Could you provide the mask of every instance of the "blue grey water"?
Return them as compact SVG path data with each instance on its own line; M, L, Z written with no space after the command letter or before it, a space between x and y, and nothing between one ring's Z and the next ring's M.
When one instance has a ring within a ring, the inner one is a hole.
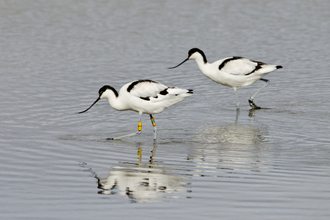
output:
M330 102L330 69L330 1L314 0L260 0L224 1L190 0L119 1L83 0L34 1L0 0L0 11L0 214L0 219L202 219L330 219ZM87 108L97 97L98 88L108 84L118 89L123 85L136 79L153 79L170 86L193 89L195 94L160 114L154 115L158 129L158 141L153 143L152 126L147 115L143 115L143 133L139 136L108 142L106 138L133 132L137 129L138 114L132 111L116 112L104 99L86 114L74 114ZM166 69L186 59L188 50L194 47L202 49L210 62L230 56L242 56L285 67L266 76L270 83L255 99L256 104L266 108L251 112L247 100L264 82L259 82L238 90L241 107L240 113L235 110L235 95L233 89L214 83L202 74L193 60L173 70Z

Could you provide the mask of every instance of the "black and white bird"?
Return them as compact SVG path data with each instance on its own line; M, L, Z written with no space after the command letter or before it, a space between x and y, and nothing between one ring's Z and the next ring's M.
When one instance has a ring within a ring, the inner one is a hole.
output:
M82 113L86 112L91 108L101 99L107 99L112 107L116 110L121 111L130 110L138 112L139 114L138 131L134 133L107 139L119 139L130 136L139 135L142 131L142 125L141 118L142 114L150 114L150 119L154 129L154 139L156 139L156 133L157 129L156 124L152 115L154 114L161 113L164 109L169 107L183 100L192 94L194 90L188 89L183 89L176 87L168 87L158 82L151 80L138 80L126 84L117 92L112 86L106 85L99 89L99 96L96 100L90 107L85 110L77 113Z
M254 109L261 109L252 101L258 93L269 84L269 80L262 78L262 77L271 72L277 69L283 68L279 65L271 65L261 62L241 57L233 56L235 57L229 57L216 61L212 63L208 63L205 55L203 51L197 48L194 48L188 51L188 58L176 66L168 68L171 69L176 68L188 60L195 60L199 68L203 74L212 80L218 83L232 88L235 90L237 109L239 108L239 102L237 93L237 89L243 87L250 85L254 83L259 80L266 82L257 92L250 97L249 101L249 105Z

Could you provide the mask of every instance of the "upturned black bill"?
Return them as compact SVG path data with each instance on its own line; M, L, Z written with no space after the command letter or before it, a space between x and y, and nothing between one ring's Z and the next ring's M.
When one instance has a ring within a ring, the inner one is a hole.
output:
M96 100L90 107L83 111L79 112L78 113L78 114L85 113L86 112L96 104L100 99L101 98L97 98Z
M176 66L172 67L167 68L169 69L173 69L176 68L181 65L188 60L190 59L188 58L186 59L182 62Z

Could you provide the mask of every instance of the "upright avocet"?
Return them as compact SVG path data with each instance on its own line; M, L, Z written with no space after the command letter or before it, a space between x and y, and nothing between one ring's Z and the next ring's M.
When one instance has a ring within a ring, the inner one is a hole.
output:
M261 109L252 101L258 93L269 84L269 80L262 78L265 75L277 69L282 68L282 66L276 65L270 65L262 62L256 61L241 57L229 57L216 61L213 63L208 63L205 55L203 51L197 48L194 48L188 51L188 58L176 66L168 68L171 69L176 68L188 60L195 60L199 68L203 74L212 80L220 84L233 88L235 92L237 108L239 108L239 102L237 93L237 89L243 87L250 85L254 83L259 80L266 82L257 92L250 97L249 102L250 106L254 109Z
M154 129L154 139L156 139L156 133L157 129L155 121L152 115L153 114L161 113L164 109L169 107L183 100L192 94L194 90L188 89L181 89L177 87L168 87L158 82L151 80L138 80L126 84L119 90L119 94L112 86L106 85L99 89L99 96L93 104L88 108L80 113L86 112L93 106L101 99L107 99L112 107L116 110L121 111L130 110L135 111L139 113L139 117L138 128L137 132L109 139L119 139L130 136L139 135L142 131L141 114L150 114L150 119Z

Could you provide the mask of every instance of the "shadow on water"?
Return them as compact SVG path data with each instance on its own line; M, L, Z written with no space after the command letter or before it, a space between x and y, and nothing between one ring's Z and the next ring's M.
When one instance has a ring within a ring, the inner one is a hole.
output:
M153 149L151 152L148 163L142 163L142 143L138 143L137 156L137 162L122 162L123 166L112 166L112 170L110 170L107 178L101 178L90 168L89 170L97 180L98 188L102 189L97 193L105 195L118 195L128 197L132 203L150 203L159 202L163 199L168 198L190 198L182 195L191 191L185 188L190 184L186 181L182 181L188 177L181 176L176 170L174 166L170 166L162 165L155 160L157 147L156 143L153 144Z

